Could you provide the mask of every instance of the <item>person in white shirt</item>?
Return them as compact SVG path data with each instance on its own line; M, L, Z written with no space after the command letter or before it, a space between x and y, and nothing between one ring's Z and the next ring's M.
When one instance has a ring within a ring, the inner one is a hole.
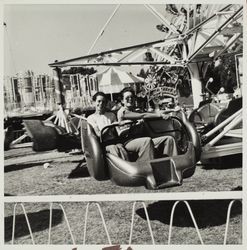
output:
M101 136L101 132L104 127L118 121L117 120L115 114L106 110L107 100L106 95L102 92L97 92L93 97L93 102L94 100L96 110L94 114L90 115L87 119L88 123L92 125L97 136ZM134 150L138 153L138 157L137 161L145 161L149 160L152 156L154 152L154 146L151 138L147 137L136 139L133 140L138 140L137 146ZM106 146L106 151L113 154L118 156L126 160L130 160L129 159L127 151L132 151L134 149L127 147L126 149L123 144L119 143L119 144ZM112 131L109 130L103 134L108 138L106 139L111 139L115 137Z
M106 110L107 100L106 95L102 92L97 92L93 97L93 102L94 100L96 110L95 111L92 115L88 116L87 121L93 128L97 136L99 137L101 136L101 132L104 127L113 123L116 122L116 117L113 112L109 112ZM108 152L120 157L123 159L128 160L128 155L122 144L119 143L115 145L107 145L106 148L106 152ZM107 129L109 130L104 130L103 135L104 139L114 139L116 135L114 133L112 129Z

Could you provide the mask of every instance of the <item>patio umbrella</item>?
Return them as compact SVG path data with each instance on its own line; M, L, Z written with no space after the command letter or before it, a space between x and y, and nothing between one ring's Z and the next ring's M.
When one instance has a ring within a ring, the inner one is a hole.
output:
M130 86L136 83L140 83L144 81L144 79L136 76L131 73L128 73L117 69L113 67L109 67L108 69L100 73L96 74L98 82L99 90L104 92L108 94L118 93L119 92L125 87Z

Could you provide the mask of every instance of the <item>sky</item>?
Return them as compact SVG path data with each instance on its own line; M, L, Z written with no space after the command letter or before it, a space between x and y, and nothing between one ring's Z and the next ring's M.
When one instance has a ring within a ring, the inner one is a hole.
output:
M46 73L51 74L51 68L47 65L57 60L63 60L86 55L98 34L114 10L117 5L98 5L82 5L57 5L43 5L4 5L4 18L6 25L3 30L4 36L4 75L10 76L22 71L32 70L35 74ZM144 5L121 5L116 14L106 28L104 33L98 41L91 53L99 52L112 49L158 40L163 38L164 34L156 29L156 25L161 22L147 10ZM159 12L164 14L165 9L164 5L153 5Z

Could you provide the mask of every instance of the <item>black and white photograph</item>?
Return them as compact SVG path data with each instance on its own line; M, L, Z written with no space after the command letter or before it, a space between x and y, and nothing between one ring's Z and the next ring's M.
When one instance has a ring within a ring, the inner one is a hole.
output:
M244 72L245 58L244 40L246 28L246 1L239 1L235 3L206 1L195 3L141 2L137 4L120 2L94 3L77 2L25 3L5 1L2 5L3 11L2 25L3 59L2 96L4 129L3 148L3 197L4 246L17 245L52 245L89 246L99 245L94 249L126 249L133 249L137 246L190 245L231 245L244 246L243 223L242 213L244 197L243 118L243 100L246 77Z

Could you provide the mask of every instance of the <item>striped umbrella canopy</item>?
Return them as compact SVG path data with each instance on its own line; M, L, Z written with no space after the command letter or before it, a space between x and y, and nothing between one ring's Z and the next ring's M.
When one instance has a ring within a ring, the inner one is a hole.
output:
M124 71L119 70L113 67L109 67L104 71L100 73L96 74L96 75L98 82L99 90L104 92L108 94L117 93L121 91L124 87L130 86L136 83L139 83L144 82L144 79L135 75L131 74L133 73L128 73Z

